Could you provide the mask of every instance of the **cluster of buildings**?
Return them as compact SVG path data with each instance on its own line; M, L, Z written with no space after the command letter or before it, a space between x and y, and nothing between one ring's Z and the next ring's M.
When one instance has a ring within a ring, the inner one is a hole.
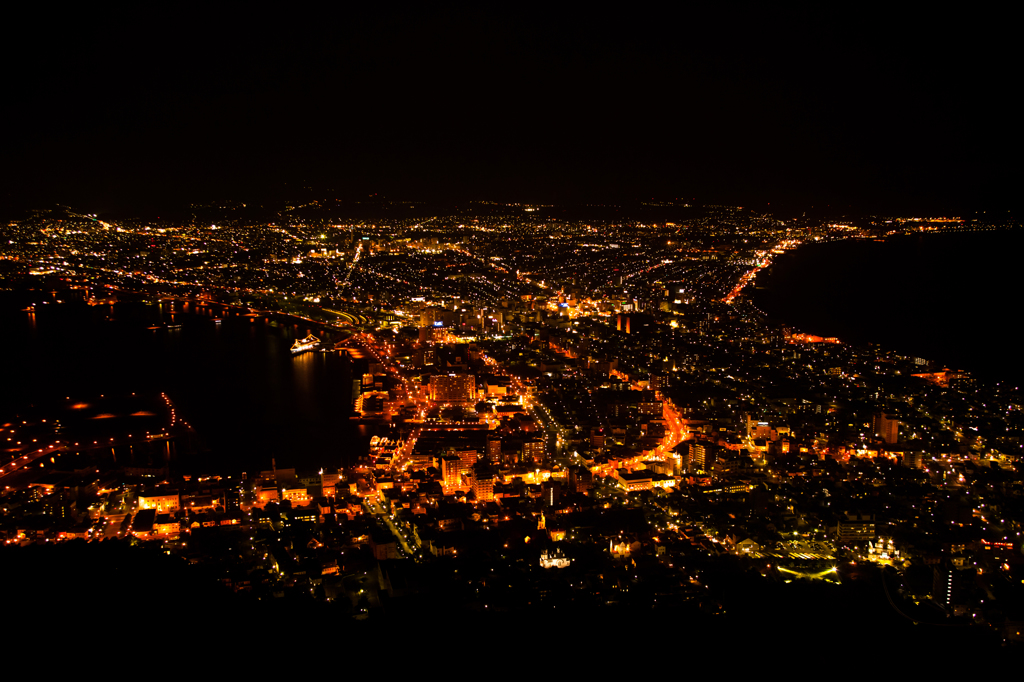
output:
M28 487L3 493L2 529L9 544L72 538L131 537L218 567L227 586L240 593L337 601L358 618L438 593L450 608L513 610L543 605L670 604L716 613L724 604L709 591L723 562L737 560L766 584L817 581L836 583L895 568L900 584L891 606L914 620L976 623L1015 640L1024 616L1021 498L1022 398L1016 387L977 381L966 371L935 366L927 360L800 333L770 323L745 293L751 273L803 239L845 237L859 229L848 224L810 225L714 206L686 222L632 223L545 221L543 215L459 217L407 224L391 238L364 226L316 252L261 261L292 271L290 294L325 317L344 306L373 318L350 338L365 354L351 390L356 417L377 426L378 434L345 470L327 467L313 476L282 469L200 483L167 474L159 486L115 470L82 487ZM284 244L308 241L295 227L275 226ZM240 297L245 286L218 289L213 279L194 286Z

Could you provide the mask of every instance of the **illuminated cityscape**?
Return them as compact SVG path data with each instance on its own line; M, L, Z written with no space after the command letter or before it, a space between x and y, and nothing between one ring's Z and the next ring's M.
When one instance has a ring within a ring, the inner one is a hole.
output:
M339 614L359 620L436 597L422 581L450 562L461 562L458 580L445 586L445 608L455 612L612 607L694 609L696 613L724 613L730 596L715 589L723 560L736 561L766 584L818 581L836 586L873 575L885 585L895 612L918 622L952 621L1014 640L1017 626L999 598L1022 570L1020 525L1010 511L1021 493L1020 392L921 359L805 333L772 323L752 301L757 273L800 244L1009 229L966 219L866 220L858 226L783 220L737 207L680 207L680 222L560 222L529 206L488 207L386 224L333 224L291 213L265 225L230 219L230 208L213 224L106 220L57 208L9 223L3 255L7 287L32 330L64 309L97 313L94 324L110 324L123 305L155 310L163 323L135 322L155 339L241 324L285 334L274 358L291 363L310 357L341 362L348 378L331 389L349 408L329 419L375 433L368 441L350 435L310 459L287 452L220 469L185 455L201 437L168 395L65 397L4 424L2 537L8 546L128 540L197 562L240 600L306 599L334 604ZM112 426L88 443L83 425L107 417ZM148 424L136 434L121 433L126 412Z
M955 19L895 9L883 16L824 8L814 13L756 5L615 14L347 7L298 14L159 17L122 30L98 18L30 21L5 43L9 96L0 225L0 562L16 586L10 619L28 636L82 618L106 638L137 629L149 653L173 641L212 643L227 654L271 648L340 665L373 651L356 640L405 652L407 640L423 640L444 662L477 651L492 664L538 648L566 662L667 651L725 666L780 663L808 670L809 657L900 653L935 661L948 651L1017 651L1024 638L1024 373L1013 342L1021 237L1017 122L1012 24L966 10Z

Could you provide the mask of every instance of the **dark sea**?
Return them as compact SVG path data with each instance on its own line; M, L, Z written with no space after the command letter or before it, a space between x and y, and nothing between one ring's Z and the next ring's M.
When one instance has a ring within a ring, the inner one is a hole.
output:
M938 366L966 370L987 381L1008 381L1024 385L1024 366L1019 353L1022 323L1020 313L1024 291L1020 271L1024 230L899 235L881 241L853 239L824 243L808 243L776 258L771 267L759 273L751 299L772 319L806 333L836 337L851 343L873 343L909 356L924 358Z
M178 417L192 426L195 435L191 455L181 449L184 469L195 474L235 474L270 469L273 458L279 468L296 467L300 474L345 466L367 449L372 429L350 420L352 376L360 376L366 361L337 353L309 352L293 357L289 349L294 340L312 332L324 338L317 326L283 316L247 317L230 308L175 301L122 300L112 305L87 306L82 300L57 301L72 297L75 292L34 293L30 296L9 293L0 299L0 420L31 407L36 415L65 401L125 400L134 393L150 402L164 392L175 407ZM36 300L35 313L21 310L29 300Z

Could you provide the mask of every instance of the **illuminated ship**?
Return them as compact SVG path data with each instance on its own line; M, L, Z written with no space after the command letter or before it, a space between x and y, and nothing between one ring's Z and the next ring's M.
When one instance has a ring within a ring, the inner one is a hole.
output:
M291 347L291 352L293 355L316 349L320 345L320 340L311 334L301 340L297 340Z

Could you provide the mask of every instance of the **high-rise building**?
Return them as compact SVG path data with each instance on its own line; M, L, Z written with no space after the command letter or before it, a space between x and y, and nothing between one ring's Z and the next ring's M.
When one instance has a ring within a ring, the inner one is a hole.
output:
M542 482L542 495L543 501L546 506L554 506L560 498L562 485L560 481L552 480Z
M719 449L716 445L704 442L693 442L689 444L686 459L685 457L688 472L693 473L700 471L705 473L710 472L713 464L717 461Z
M450 374L446 375L434 375L430 377L429 387L431 400L438 403L462 403L475 402L476 393L475 386L475 376L467 374Z
M488 501L494 499L493 489L494 487L494 481L492 473L485 471L473 470L473 490L477 501Z
M663 406L662 402L656 399L654 391L641 391L637 403L638 410L641 415L653 416L660 419L663 415Z
M502 442L500 437L488 434L487 439L487 457L490 462L497 463L501 461Z
M895 419L883 412L876 414L873 418L873 430L876 436L881 438L886 444L894 444L898 442L899 438L899 421Z
M568 487L570 491L577 493L585 493L593 487L593 475L591 471L584 466L575 465L568 468Z
M478 460L478 453L476 449L466 448L467 449L459 448L452 450L452 454L460 458L463 473L471 470L473 466Z
M458 486L461 481L462 462L458 456L452 455L446 455L441 457L439 462L442 476L443 486L447 488Z
M955 564L957 557L952 560L947 559L940 564L933 567L933 575L932 596L937 603L951 613L959 613L967 603L967 593L972 576L971 572L963 569Z
M523 445L523 453L522 462L528 464L538 463L543 461L545 453L545 443L544 439L535 437L525 441Z

